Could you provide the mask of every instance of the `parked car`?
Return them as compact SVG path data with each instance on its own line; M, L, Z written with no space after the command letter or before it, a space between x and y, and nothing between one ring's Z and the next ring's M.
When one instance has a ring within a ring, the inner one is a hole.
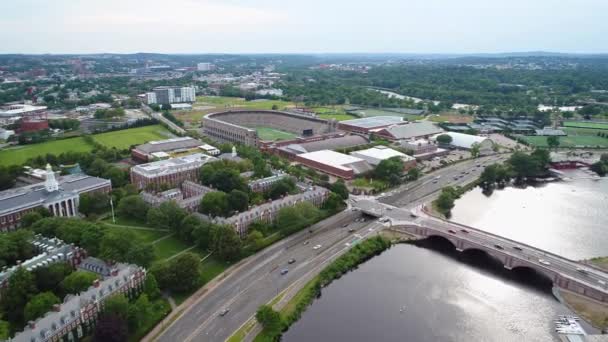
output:
M316 244L313 248L313 250L317 250L321 248L322 247L319 243L317 246Z
M524 250L520 247L518 246L517 246L513 246L513 249L520 251Z
M292 258L288 260L288 264L292 264L296 262L296 259Z
M224 316L228 313L229 313L230 309L229 308L225 308L219 312L219 316L223 317Z
M284 270L283 268L280 272L281 275L284 275L288 273L289 271L286 267Z
M460 231L464 233L469 233L469 231L465 229L461 229Z

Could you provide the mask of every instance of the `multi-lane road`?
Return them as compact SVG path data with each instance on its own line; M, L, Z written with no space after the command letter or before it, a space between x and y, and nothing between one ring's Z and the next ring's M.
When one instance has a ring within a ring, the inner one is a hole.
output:
M280 293L300 280L305 279L318 272L329 262L350 248L346 244L356 240L355 234L365 237L375 233L384 227L376 220L361 222L355 222L361 213L348 210L314 225L312 234L307 230L298 233L279 242L248 259L186 309L158 335L148 336L145 340L170 341L224 341L229 337L253 316L259 306L268 302ZM394 205L411 207L434 196L443 186L465 184L478 177L482 170L483 165L506 159L506 156L490 156L451 165L385 194L381 200ZM287 263L291 258L297 260L292 264ZM285 275L280 274L283 269L289 270ZM226 309L230 311L224 315L219 314ZM314 249L318 244L322 247Z
M315 225L312 233L306 230L275 244L249 260L225 279L215 288L202 297L159 335L155 339L159 341L223 341L232 335L239 327L253 316L259 306L268 302L299 279L320 271L325 265L347 249L346 243L351 243L357 239L353 234L358 234L364 238L382 228L378 221L354 222L359 216L358 212L348 211ZM222 316L220 312L229 308L229 312ZM289 259L296 259L293 263L289 265ZM288 270L287 274L281 274L281 270Z

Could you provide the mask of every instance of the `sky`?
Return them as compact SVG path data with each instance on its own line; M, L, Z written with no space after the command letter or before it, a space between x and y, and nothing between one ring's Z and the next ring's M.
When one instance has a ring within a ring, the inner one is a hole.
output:
M608 0L296 0L11 0L0 0L0 53L123 53L146 52L169 53L479 53L541 51L580 53L608 53Z

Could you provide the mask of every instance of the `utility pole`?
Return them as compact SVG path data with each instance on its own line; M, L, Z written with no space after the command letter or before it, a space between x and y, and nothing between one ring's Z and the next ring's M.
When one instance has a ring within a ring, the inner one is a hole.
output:
M113 223L116 224L115 217L115 215L114 210L112 197L110 195L110 201L112 216Z

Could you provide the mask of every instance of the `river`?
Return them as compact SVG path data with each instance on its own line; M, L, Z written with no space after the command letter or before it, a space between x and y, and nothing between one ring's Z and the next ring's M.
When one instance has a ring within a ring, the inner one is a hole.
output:
M443 240L427 240L418 246L408 244L395 246L381 255L370 260L324 289L322 295L284 335L283 340L289 342L320 341L455 341L557 341L552 321L560 314L570 314L569 310L552 297L550 281L537 274L507 271L494 260L474 252L459 253ZM454 220L577 259L608 254L607 210L608 180L574 179L567 181L546 184L538 187L510 188L495 191L488 198L479 188L469 192L457 201L453 214ZM568 176L574 178L585 177L583 172L568 172Z

